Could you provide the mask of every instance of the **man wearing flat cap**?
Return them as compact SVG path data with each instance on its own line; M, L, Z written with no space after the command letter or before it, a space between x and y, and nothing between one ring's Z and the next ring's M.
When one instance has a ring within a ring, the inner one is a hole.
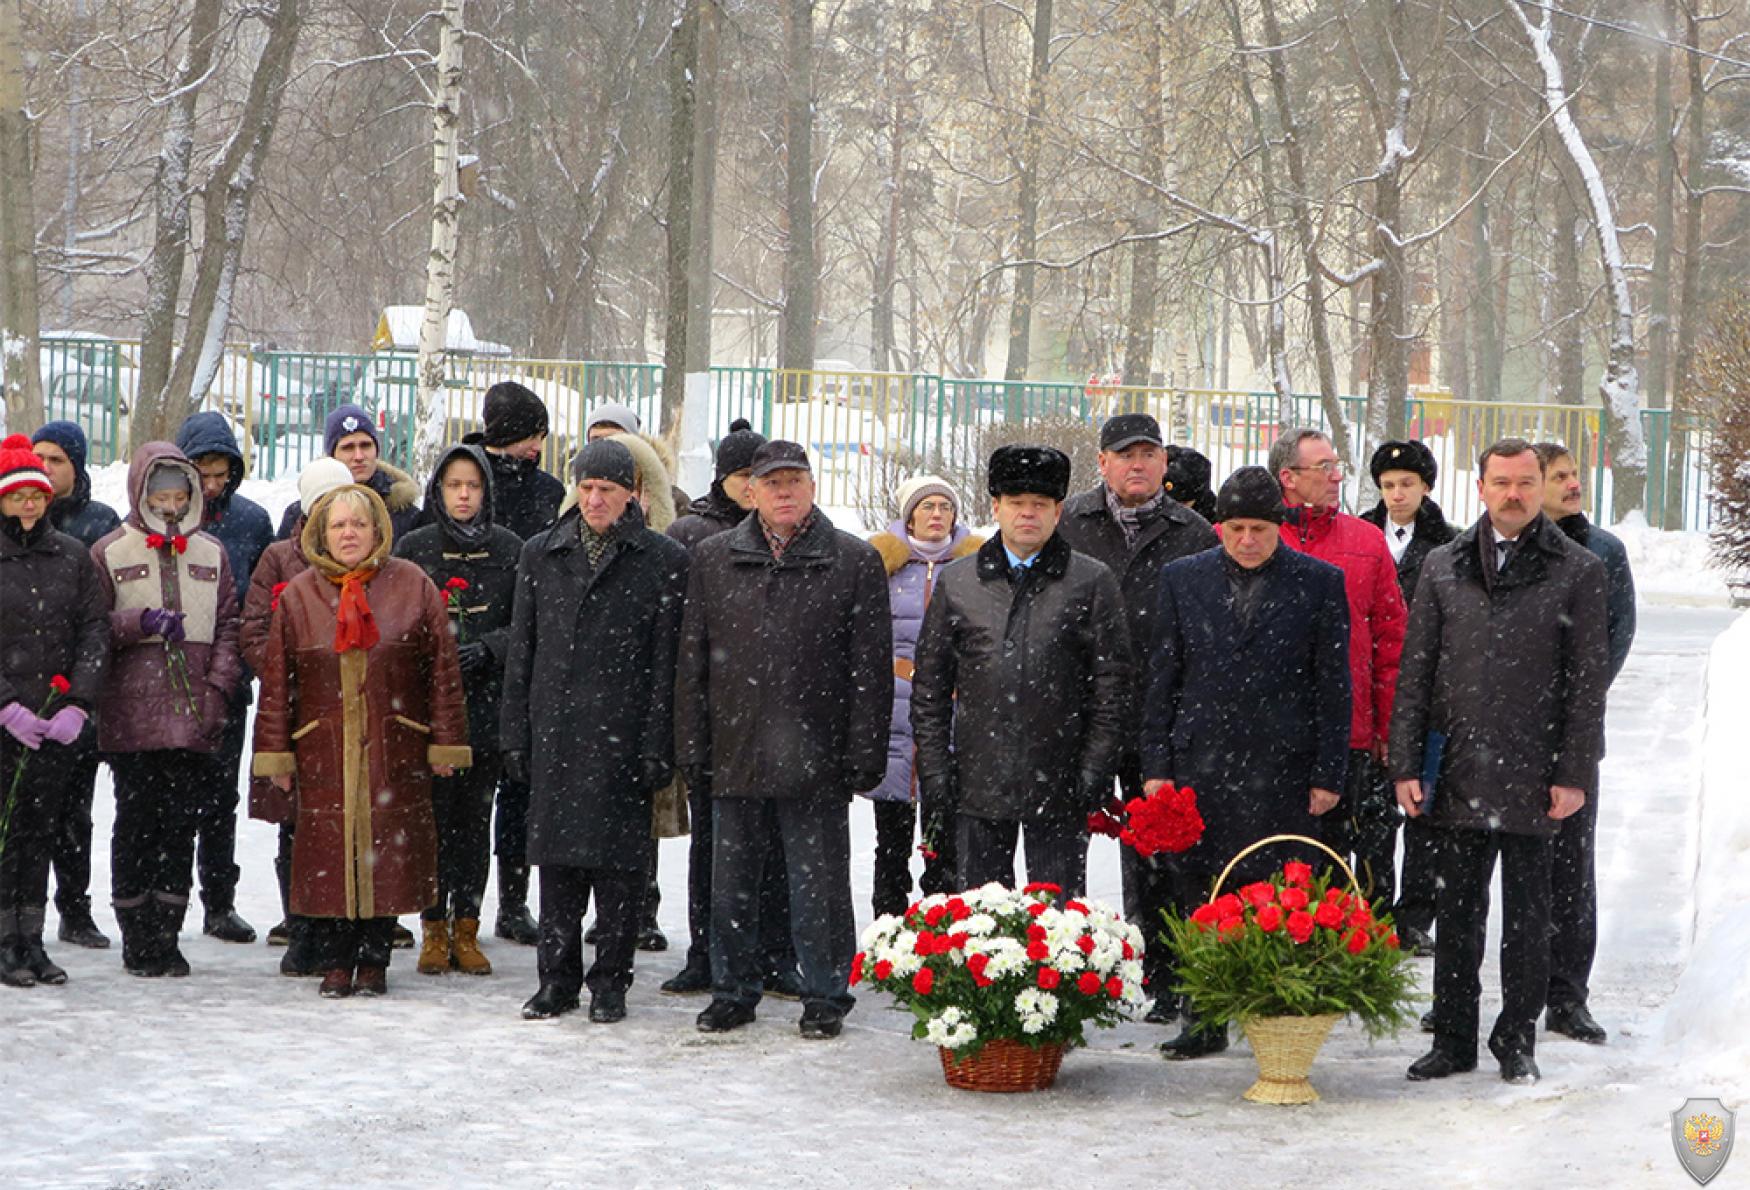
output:
M686 548L646 526L634 492L637 482L633 455L622 444L611 440L586 444L571 464L578 501L554 526L525 544L518 570L499 723L505 765L531 787L526 858L540 870L539 987L522 1011L530 1019L554 1017L577 1007L582 986L589 986L591 1021L610 1023L623 1019L643 903L654 794L673 780L674 672L688 565ZM593 895L597 912L595 961L585 975L581 920Z
M999 533L972 555L944 568L926 612L916 649L911 716L923 802L938 805L957 788L956 836L961 880L967 887L1014 882L1016 847L1024 833L1027 879L1055 884L1072 897L1086 888L1087 813L1108 803L1125 738L1132 660L1122 592L1110 567L1074 550L1057 529L1072 470L1067 455L1048 446L1005 446L990 458L988 485Z
M1346 774L1350 718L1349 625L1343 574L1336 567L1286 547L1280 542L1284 511L1279 484L1264 468L1242 467L1224 483L1216 499L1222 546L1170 564L1162 571L1143 720L1142 769L1150 793L1167 781L1194 788L1205 829L1200 841L1172 861L1181 914L1206 898L1215 875L1246 846L1276 833L1318 836L1320 819L1338 805ZM1187 1008L1181 1034L1161 1047L1166 1058L1194 1058L1226 1049L1226 1029L1202 1027ZM1321 854L1280 847L1252 854L1237 867L1231 886L1266 877L1288 859L1319 860Z
M1131 722L1127 726L1117 774L1121 796L1126 802L1143 794L1135 719L1141 705L1141 682L1161 569L1169 562L1215 547L1219 540L1204 518L1170 496L1163 483L1169 460L1156 419L1145 413L1126 413L1109 418L1101 429L1098 460L1101 483L1067 501L1059 531L1073 549L1105 563L1119 579L1124 600L1132 658ZM1124 912L1128 920L1155 922L1171 900L1166 856L1143 857L1126 847L1121 852ZM1169 970L1164 947L1145 951L1145 972L1157 997L1148 1018L1158 1024L1170 1019L1173 998L1163 980Z
M690 791L707 790L712 800L712 913L709 937L713 1000L696 1021L701 1032L727 1032L752 1022L764 986L760 892L774 822L781 838L804 1008L800 1034L816 1041L838 1036L854 1000L848 985L857 939L850 881L849 803L852 793L873 789L884 777L893 691L889 602L885 570L877 551L859 538L836 529L814 503L815 487L806 450L797 443L774 439L755 450L750 470L755 511L734 528L706 539L694 548L678 664L675 755Z

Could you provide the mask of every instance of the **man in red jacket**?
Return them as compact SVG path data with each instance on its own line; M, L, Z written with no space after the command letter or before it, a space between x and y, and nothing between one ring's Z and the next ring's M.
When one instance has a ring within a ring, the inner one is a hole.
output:
M1282 486L1287 515L1281 534L1282 543L1342 569L1350 611L1350 664L1353 695L1348 776L1339 816L1329 823L1330 844L1352 857L1358 879L1380 910L1392 905L1395 895L1395 849L1400 814L1383 770L1393 701L1408 615L1396 577L1396 566L1380 528L1338 509L1344 466L1327 436L1316 429L1298 428L1283 433L1270 450L1269 467Z

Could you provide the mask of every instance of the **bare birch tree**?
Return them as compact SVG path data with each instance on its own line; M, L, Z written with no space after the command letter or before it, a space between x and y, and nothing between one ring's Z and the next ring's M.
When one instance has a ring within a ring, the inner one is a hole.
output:
M416 475L428 474L436 463L447 437L447 402L445 392L447 324L454 304L456 260L461 202L459 175L465 0L444 0L438 15L438 52L432 98L433 186L424 306L418 346L416 426L412 460Z
M25 94L22 38L19 0L0 0L0 259L0 376L4 380L6 425L13 432L36 430L45 418L39 370L39 320L34 228L30 123Z

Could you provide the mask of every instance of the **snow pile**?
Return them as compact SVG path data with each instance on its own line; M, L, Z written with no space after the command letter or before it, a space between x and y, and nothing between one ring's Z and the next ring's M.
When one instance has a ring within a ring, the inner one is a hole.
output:
M1743 730L1750 717L1750 617L1742 617L1715 641L1710 656L1707 677L1702 787L1696 832L1697 862L1694 886L1694 942L1688 964L1667 1012L1665 1034L1691 1076L1710 1075L1721 1088L1750 1094L1750 981L1750 887L1741 876L1750 858L1750 799L1745 798Z
M1625 544L1639 601L1724 606L1730 602L1725 573L1714 565L1707 533L1698 531L1668 531L1651 528L1641 512L1634 512L1610 530Z

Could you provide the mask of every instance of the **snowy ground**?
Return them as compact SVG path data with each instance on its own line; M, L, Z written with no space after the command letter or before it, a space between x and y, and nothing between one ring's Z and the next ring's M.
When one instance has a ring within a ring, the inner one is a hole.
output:
M796 1005L765 1001L755 1026L724 1038L702 1038L691 1026L704 1001L656 994L681 955L642 956L627 1022L606 1028L574 1015L556 1023L524 1023L517 1008L535 986L533 951L489 940L492 978L419 977L400 953L386 1000L319 1001L313 984L276 975L278 952L184 935L192 979L139 981L121 972L118 953L51 948L72 974L68 986L0 996L0 1185L129 1187L569 1185L1036 1185L1073 1178L1106 1184L1240 1187L1326 1184L1364 1186L1685 1186L1668 1140L1668 1113L1693 1094L1745 1107L1750 1061L1681 1059L1663 1021L1690 946L1702 757L1702 681L1708 644L1733 618L1720 610L1642 607L1641 638L1612 696L1600 844L1602 943L1592 1006L1613 1037L1602 1050L1546 1037L1538 1053L1545 1081L1528 1090L1500 1084L1486 1057L1480 1073L1432 1085L1407 1084L1402 1071L1425 1047L1416 1033L1378 1044L1341 1025L1314 1072L1325 1101L1303 1111L1253 1106L1238 1099L1254 1072L1246 1047L1192 1065L1168 1065L1154 1053L1164 1031L1136 1024L1096 1035L1067 1061L1056 1089L1031 1097L980 1097L945 1087L932 1049L907 1039L908 1018L865 996L837 1044L800 1041ZM240 828L241 911L261 928L275 920L272 828L250 821ZM684 840L664 843L662 923L673 939L684 939ZM857 898L866 919L873 820L861 802L854 816ZM1094 895L1117 900L1116 850L1100 839L1092 857ZM108 784L99 792L96 899L107 897ZM1715 1184L1750 1182L1750 1159L1742 1153Z

